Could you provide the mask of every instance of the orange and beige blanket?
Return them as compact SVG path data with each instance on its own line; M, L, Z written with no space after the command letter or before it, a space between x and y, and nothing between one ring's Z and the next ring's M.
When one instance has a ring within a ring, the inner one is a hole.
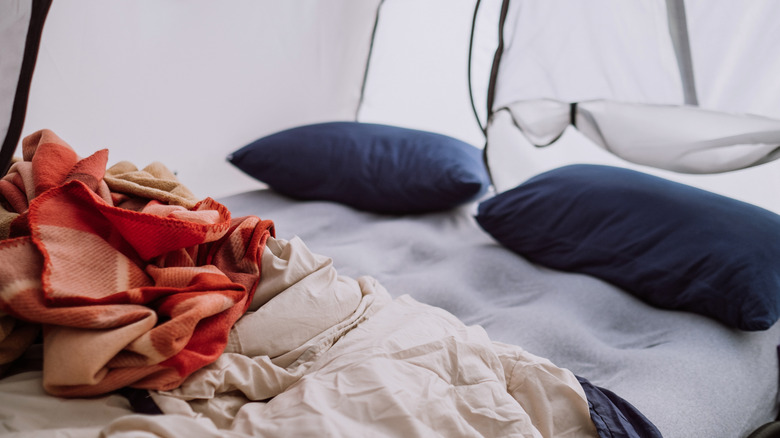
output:
M191 373L216 360L225 348L230 329L246 311L261 276L261 259L266 239L273 234L273 222L252 216L234 219L224 206L209 198L198 201L165 166L154 164L141 170L126 161L107 169L108 151L103 149L84 159L54 133L43 129L23 139L22 155L0 182L0 366L15 360L42 332L43 344L43 385L48 392L62 396L88 396L106 393L124 386L163 390L178 387Z

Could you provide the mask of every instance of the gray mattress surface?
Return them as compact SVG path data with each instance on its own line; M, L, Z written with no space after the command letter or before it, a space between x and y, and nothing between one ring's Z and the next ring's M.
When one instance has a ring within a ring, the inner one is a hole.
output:
M277 236L286 239L298 236L315 252L331 257L340 274L356 277L368 274L378 279L393 296L408 294L419 301L444 308L468 324L483 325L493 340L517 345L618 394L642 411L666 437L741 437L777 415L779 323L766 332L739 332L700 315L654 308L613 286L589 276L551 270L533 264L500 246L478 226L473 217L473 205L447 212L402 216L379 215L328 202L291 200L270 190L258 190L220 199L236 217L250 214L275 221Z

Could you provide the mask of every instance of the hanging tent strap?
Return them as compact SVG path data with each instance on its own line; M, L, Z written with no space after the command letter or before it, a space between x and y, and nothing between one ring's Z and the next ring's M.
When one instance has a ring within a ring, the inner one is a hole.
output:
M495 97L495 91L501 57L504 50L504 27L508 12L509 6L509 0L502 0L502 4L498 24L498 44L493 59L489 78L487 94L487 106L486 119L484 125L480 119L474 99L472 79L472 59L476 24L481 0L477 0L476 3L473 16L468 50L467 71L468 92L473 113L476 121L487 140L487 133L488 123L493 112L492 108ZM492 182L493 179L487 154L488 152L488 142L486 141L482 153L483 162Z
M509 0L503 0L498 25L498 45L494 55L489 79L487 99L487 116L484 124L480 119L474 98L473 90L472 63L475 34L475 29L477 25L477 19L480 7L481 0L477 0L475 6L471 26L471 30L468 50L467 73L468 90L472 110L476 120L482 132L486 134L487 127L487 123L492 113L492 106L494 99L496 81L501 57L504 50L504 40L503 31L508 12Z
M688 105L698 106L698 101L694 78L693 65L687 23L684 0L666 0L669 29L680 72L684 97L684 103Z
M26 0L18 1L5 1L0 4L0 13L6 18L0 21L0 33L3 37L0 43L4 53L22 53L18 75L10 75L0 78L4 83L0 85L4 90L13 89L15 80L15 92L13 92L13 102L9 112L2 111L3 115L9 118L7 129L4 133L0 132L4 136L0 152L0 175L5 175L10 167L13 156L22 133L31 83L37 57L43 26L51 4L51 0L32 0L30 9ZM19 32L19 20L26 20L26 32Z
M487 104L487 119L488 121L493 111L493 106L495 99L496 82L497 80L500 63L504 50L504 29L509 7L509 0L503 0L501 8L498 26L498 45L494 57L491 69L488 87ZM486 122L485 130L487 127L487 121Z
M476 2L472 20L471 27L468 51L467 64L467 79L468 89L471 107L477 123L483 133L486 131L486 126L482 124L476 106L473 93L472 66L473 50L475 31L478 13L480 6L481 0L477 0Z
M362 108L365 95L366 85L367 84L372 55L376 38L377 29L379 25L380 15L381 9L384 3L384 0L380 0L376 10L375 19L373 26L369 45L369 49L365 65L361 86L359 100L355 112L355 117L354 121L358 122L361 109Z

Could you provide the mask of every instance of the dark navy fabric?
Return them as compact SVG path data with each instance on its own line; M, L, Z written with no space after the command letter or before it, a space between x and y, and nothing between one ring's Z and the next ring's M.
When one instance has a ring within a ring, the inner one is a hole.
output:
M117 393L127 399L135 413L153 415L159 415L164 414L150 395L148 390L126 387L118 389Z
M586 395L592 420L596 427L600 438L662 438L661 434L654 424L647 419L641 412L628 402L609 390L595 386L585 378L576 376Z
M750 434L747 438L780 438L780 421L774 421L763 425Z
M505 246L532 261L556 269L590 274L610 282L658 307L691 311L714 318L730 326L745 330L764 330L773 325L780 314L780 216L757 206L650 175L623 168L595 165L571 165L540 174L515 188L479 204L477 220L484 230Z
M278 192L298 199L335 201L363 210L384 213L413 213L446 210L474 199L484 193L489 186L489 177L482 160L480 150L462 141L440 134L385 125L353 122L332 122L292 128L260 139L238 150L228 157L230 162L249 175L265 183Z

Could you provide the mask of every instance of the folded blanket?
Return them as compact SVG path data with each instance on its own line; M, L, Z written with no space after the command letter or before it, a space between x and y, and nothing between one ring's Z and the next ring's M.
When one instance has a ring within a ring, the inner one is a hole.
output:
M273 233L273 222L253 217L233 218L225 207L210 198L197 202L166 168L156 165L141 172L125 162L106 175L107 150L82 159L53 132L44 130L28 136L23 143L23 161L15 163L0 183L0 238L0 310L15 318L44 325L44 388L52 394L64 396L86 396L100 394L125 386L155 389L175 389L190 373L216 360L225 348L231 327L246 312L260 278L260 263L266 239Z

